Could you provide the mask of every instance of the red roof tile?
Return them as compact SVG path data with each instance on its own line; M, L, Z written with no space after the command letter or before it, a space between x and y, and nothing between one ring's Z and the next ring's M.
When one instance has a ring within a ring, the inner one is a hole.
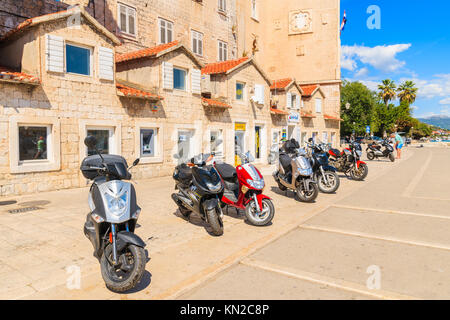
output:
M89 14L84 8L77 5L71 8L64 10L56 12L30 18L26 20L21 23L16 27L5 34L0 38L0 42L7 40L12 36L16 34L20 34L21 32L29 27L37 25L41 23L47 22L68 17L75 13L79 13L81 14L100 31L113 41L117 45L121 44L118 38L110 32L102 25Z
M243 58L233 60L229 60L215 63L208 64L202 69L201 73L204 74L216 74L225 73L230 70L242 64L248 60L250 59L247 57L241 57Z
M214 107L227 108L231 109L232 107L229 105L223 102L217 100L211 99L206 98L202 97L202 102L205 106L206 105Z
M40 79L38 77L24 73L20 72L17 72L5 67L0 67L0 81L14 82L30 84L37 85L40 83Z
M340 121L343 120L338 117L333 116L325 114L323 116L325 120L333 120Z
M287 78L285 79L275 80L272 84L270 88L271 90L278 89L285 89L288 85L292 83L293 79L291 78Z
M289 115L289 112L288 112L274 108L270 108L270 110L272 114L285 115Z
M317 85L301 85L300 88L301 88L303 92L303 96L310 96L318 89L319 85L315 84Z
M119 95L122 95L126 97L133 98L138 98L152 100L154 101L159 100L163 100L164 98L155 94L145 91L133 88L120 84L116 84L116 87L118 91Z
M142 49L140 50L122 54L116 54L115 58L115 62L118 63L138 59L149 57L153 57L157 55L159 53L163 51L173 47L179 44L178 40L165 44L162 44L154 47Z

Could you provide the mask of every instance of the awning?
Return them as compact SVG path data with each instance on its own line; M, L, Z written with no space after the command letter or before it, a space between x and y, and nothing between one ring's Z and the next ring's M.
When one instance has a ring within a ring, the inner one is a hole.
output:
M314 115L310 113L306 113L302 112L301 115L302 118L316 118L316 116L314 116Z
M221 101L212 99L204 98L202 96L202 103L205 107L206 106L221 108L230 109L233 108L229 105Z
M289 112L288 112L274 108L270 108L270 110L271 114L282 115L289 115Z
M116 84L117 92L118 95L130 98L146 99L147 100L156 101L163 100L164 98L150 92L137 89L133 88L120 84Z
M337 121L341 121L343 120L338 117L333 116L325 114L323 115L325 116L323 116L325 120L332 120Z

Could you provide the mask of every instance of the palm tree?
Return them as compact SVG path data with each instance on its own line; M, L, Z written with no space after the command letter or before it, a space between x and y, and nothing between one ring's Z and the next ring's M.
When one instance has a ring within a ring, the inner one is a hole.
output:
M400 97L400 102L405 102L409 104L407 105L413 104L416 99L418 88L415 87L415 83L412 81L408 81L410 80L403 82L397 89L399 99Z
M389 101L395 99L396 95L396 87L395 82L389 79L384 79L386 80L383 80L381 85L378 85L378 89L380 90L379 95L386 105L387 108Z

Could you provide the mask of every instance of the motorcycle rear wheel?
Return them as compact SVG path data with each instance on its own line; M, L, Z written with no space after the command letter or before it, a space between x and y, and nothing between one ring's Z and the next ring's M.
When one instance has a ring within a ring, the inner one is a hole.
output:
M389 157L390 161L393 162L395 161L395 158L392 152L391 154L390 152Z
M119 267L114 266L109 262L113 260L112 255L112 244L108 244L100 260L101 270L102 277L108 289L114 292L125 292L132 289L138 285L144 275L146 262L146 256L144 248L129 244L118 254L118 259L126 264L126 268L123 264ZM128 268L128 270L124 270L124 269Z
M374 152L370 151L367 153L367 156L368 160L374 160L375 156Z
M298 181L297 183L297 187L295 191L296 194L300 201L305 202L312 202L317 198L319 191L318 184L311 181L309 183L310 191L308 192L305 190L303 181Z
M285 191L287 190L287 186L286 188L283 184L281 184L279 176L279 172L276 173L276 177L275 179L278 185L278 187L281 191Z
M211 233L215 236L219 236L223 235L224 229L222 220L219 215L218 210L218 208L212 208L214 209L207 210L206 214L207 216L207 220L212 230L212 232Z
M324 171L324 175L325 174L328 181L328 184L326 183L325 178L321 173L318 177L318 187L321 192L326 193L333 193L338 189L340 185L340 181L339 177L335 172L331 171Z
M256 209L256 205L254 200L252 200L246 205L245 210L245 214L247 219L252 225L259 226L263 226L269 224L273 218L275 213L275 209L273 204L270 199L262 199L262 213L263 214L259 215Z

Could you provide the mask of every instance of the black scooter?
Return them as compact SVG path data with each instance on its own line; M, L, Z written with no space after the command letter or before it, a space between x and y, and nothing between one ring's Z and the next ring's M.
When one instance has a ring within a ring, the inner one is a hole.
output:
M370 160L374 160L376 157L377 159L382 157L389 158L390 161L393 162L395 161L395 157L393 153L394 149L385 138L381 143L381 144L374 142L373 143L368 145L366 149L367 158ZM382 147L384 147L384 150L381 150Z
M97 154L86 157L82 162L80 169L85 177L93 181L89 193L88 201L91 211L87 216L84 228L84 233L91 242L94 248L94 255L100 262L102 276L107 287L111 290L117 292L123 292L132 289L140 282L145 271L147 257L144 248L146 243L134 233L137 220L141 211L136 201L136 193L134 187L131 183L122 181L131 179L130 169L139 163L139 159L135 159L132 166L128 168L126 161L122 156L102 154L98 151L96 138L92 136L87 136L84 142L87 147L95 150Z
M311 151L311 155L310 159L312 168L314 173L313 176L317 184L320 191L324 193L334 193L338 189L340 185L340 181L339 177L337 173L337 169L329 164L328 155L324 148L319 144L315 144L312 138L310 138L307 145Z
M217 170L211 165L207 165L207 162L211 160L214 155L207 155L201 154L191 159L190 163L178 165L174 170L173 177L176 183L175 189L180 191L172 194L172 198L177 205L182 215L188 218L192 212L196 212L211 227L213 235L218 236L223 235L223 213L220 204L224 190L224 184Z

